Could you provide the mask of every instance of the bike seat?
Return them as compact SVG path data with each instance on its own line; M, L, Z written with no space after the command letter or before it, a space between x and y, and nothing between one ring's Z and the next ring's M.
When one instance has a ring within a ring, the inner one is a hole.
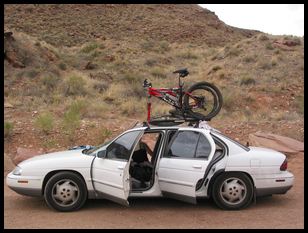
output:
M174 73L179 73L180 78L181 77L184 77L188 75L189 73L187 69L188 68L182 68L184 69L180 69L173 72Z

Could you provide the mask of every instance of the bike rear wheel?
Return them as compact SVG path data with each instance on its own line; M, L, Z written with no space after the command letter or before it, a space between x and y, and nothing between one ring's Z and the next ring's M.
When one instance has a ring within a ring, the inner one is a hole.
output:
M209 120L218 114L221 109L223 101L222 99L222 95L218 88L214 85L210 83L206 82L199 82L190 87L188 91L186 91L190 94L184 94L184 107L187 113L196 118L200 120L204 120L208 121Z

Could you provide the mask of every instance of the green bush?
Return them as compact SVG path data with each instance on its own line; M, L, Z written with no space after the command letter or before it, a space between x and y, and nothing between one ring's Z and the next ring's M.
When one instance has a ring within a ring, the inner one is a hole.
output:
M12 133L13 129L13 123L11 122L4 122L4 138L8 138Z
M78 99L74 101L70 106L68 110L70 112L71 112L81 115L79 116L83 116L86 113L88 104L85 100L82 99Z
M85 87L86 83L86 82L82 77L78 76L71 76L64 84L64 92L66 96L68 96L85 95L87 92Z
M99 47L100 46L96 43L90 43L86 45L79 51L82 53L89 53Z
M49 134L53 128L54 124L54 122L52 114L48 112L45 113L41 114L37 117L37 118L35 122L35 126L44 133L47 134Z
M64 115L62 123L63 129L68 136L68 139L73 142L76 129L80 126L80 114L76 109L72 108L65 112Z

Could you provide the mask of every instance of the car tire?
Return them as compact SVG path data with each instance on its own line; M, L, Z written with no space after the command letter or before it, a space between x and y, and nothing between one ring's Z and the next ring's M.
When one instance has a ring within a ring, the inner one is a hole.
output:
M44 197L46 202L48 206L58 211L65 212L77 210L82 207L87 199L87 188L85 183L83 179L78 175L72 172L59 172L51 177L48 181L45 187L44 193Z
M231 172L228 173L224 173L218 177L216 179L213 184L212 195L213 199L217 206L222 209L229 210L237 210L245 208L252 202L254 191L253 184L249 177L243 173Z

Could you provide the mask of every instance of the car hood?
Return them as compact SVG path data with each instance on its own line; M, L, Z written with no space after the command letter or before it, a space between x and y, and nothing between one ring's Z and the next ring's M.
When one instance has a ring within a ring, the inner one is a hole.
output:
M23 168L31 168L35 169L42 168L63 168L84 167L88 167L92 160L93 156L90 156L82 153L82 149L78 149L74 150L70 150L51 153L36 156L29 159L25 160L17 165Z

